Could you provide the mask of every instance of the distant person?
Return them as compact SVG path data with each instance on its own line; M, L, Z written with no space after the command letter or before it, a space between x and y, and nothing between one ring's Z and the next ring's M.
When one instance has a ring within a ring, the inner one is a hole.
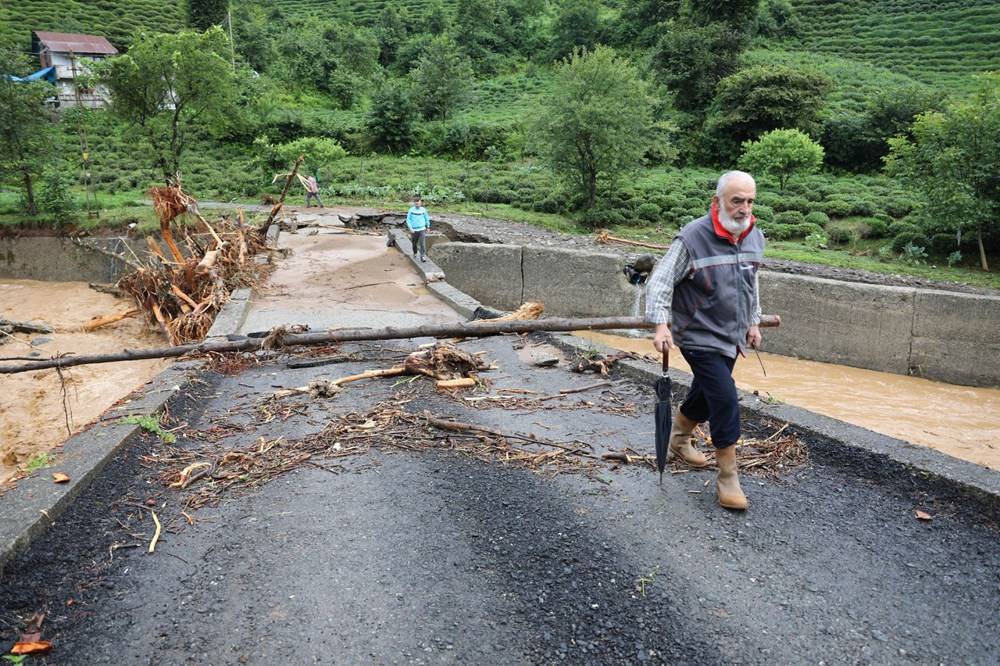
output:
M414 257L419 257L419 261L426 262L426 233L430 227L430 219L427 210L423 207L421 198L417 197L412 200L412 205L407 214L406 221L407 226L411 234L412 252Z
M306 198L305 203L306 207L310 207L310 200L314 197L320 209L324 207L321 199L320 199L318 182L314 175L310 175L305 179L304 184L306 191Z
M747 347L758 348L762 338L758 325L761 318L757 272L762 261L765 242L751 213L756 196L755 182L749 174L739 171L728 171L719 178L709 213L683 226L647 281L646 319L655 325L653 344L659 353L677 344L691 368L693 380L685 401L678 407L670 438L670 453L699 468L707 463L705 456L693 446L693 428L707 420L718 466L717 493L719 503L725 508L743 510L749 505L739 482L736 446L741 434L739 401L732 373L736 359Z

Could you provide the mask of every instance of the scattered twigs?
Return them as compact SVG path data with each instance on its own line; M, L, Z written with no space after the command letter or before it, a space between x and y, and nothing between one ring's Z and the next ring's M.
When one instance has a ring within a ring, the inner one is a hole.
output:
M668 249L670 245L665 245L638 241L612 236L605 228L596 233L595 237L595 241L600 244L607 244L616 243L653 249L664 250Z
M611 386L611 382L605 381L581 387L564 389L559 391L558 395L547 396L540 398L541 401L545 401L571 394L589 391L597 388L601 388Z

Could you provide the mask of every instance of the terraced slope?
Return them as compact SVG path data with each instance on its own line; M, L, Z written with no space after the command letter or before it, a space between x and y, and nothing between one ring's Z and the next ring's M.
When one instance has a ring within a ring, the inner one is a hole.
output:
M423 13L429 4L429 0L272 0L271 4L280 7L286 15L299 14L315 14L320 16L345 18L361 24L370 24L375 22L385 6L390 5L405 7L411 15L418 15ZM444 5L453 5L455 0L445 0Z
M30 48L32 29L61 32L79 32L104 36L119 47L127 44L135 31L142 29L173 32L183 27L184 17L180 0L0 0L0 44L13 44L26 51Z
M926 82L952 88L965 88L970 85L972 74L989 70L1000 70L1000 1L988 0L791 0L802 23L801 45L806 51L832 54L875 64Z

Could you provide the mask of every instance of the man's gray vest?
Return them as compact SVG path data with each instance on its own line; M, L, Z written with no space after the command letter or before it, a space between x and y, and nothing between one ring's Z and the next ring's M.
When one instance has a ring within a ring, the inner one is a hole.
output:
M756 275L763 258L765 241L761 232L755 227L740 241L735 244L716 235L710 214L685 225L676 238L682 241L691 259L691 268L688 276L675 286L672 303L672 333L675 341L681 348L717 351L733 359L746 344L746 337L756 302Z

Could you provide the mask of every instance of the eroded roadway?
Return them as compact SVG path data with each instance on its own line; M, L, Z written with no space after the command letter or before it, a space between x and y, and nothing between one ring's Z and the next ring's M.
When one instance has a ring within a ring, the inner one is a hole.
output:
M743 515L717 507L709 471L674 474L659 488L652 473L635 468L603 472L595 479L571 473L550 477L439 451L375 453L337 460L349 469L341 474L308 465L250 492L193 513L194 526L179 518L181 494L166 488L139 457L157 454L162 444L152 435L131 444L44 538L8 567L0 584L0 638L7 647L24 616L46 610L45 635L57 648L39 663L81 664L464 663L996 663L1000 650L1000 552L995 513L904 474L887 475L862 464L816 453L809 464L775 480L744 479L752 509ZM608 414L599 409L477 410L438 393L427 380L404 384L387 379L354 384L332 400L301 399L302 411L221 440L220 446L314 433L339 414L368 410L382 402L553 439L581 439L599 448L649 448L652 428L650 389L620 379L608 390L638 408L635 414ZM392 349L411 351L419 341L343 347L366 358L330 366L290 369L280 357L227 376L204 371L171 408L173 423L197 430L228 422L250 423L252 408L276 389L391 364ZM493 385L546 392L594 383L593 377L530 367L514 348L522 339L507 337L461 343L497 363ZM154 554L145 553L153 523L138 507L151 496L177 533L166 531ZM599 403L612 396L596 390L578 396ZM931 523L914 519L915 507L934 514ZM108 552L113 543L139 544Z

